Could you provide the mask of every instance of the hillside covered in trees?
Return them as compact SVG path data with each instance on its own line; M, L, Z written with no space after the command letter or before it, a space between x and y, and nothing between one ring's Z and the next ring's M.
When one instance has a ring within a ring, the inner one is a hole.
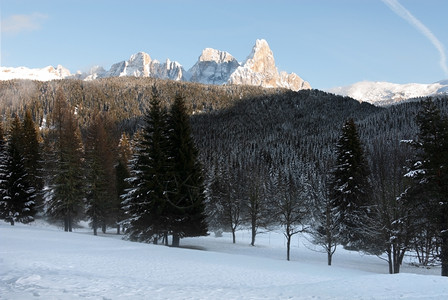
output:
M383 108L316 90L293 91L242 86L211 86L144 78L109 78L89 82L70 80L44 82L22 81L5 81L0 83L0 110L6 135L18 125L16 115L23 119L28 111L36 126L43 170L41 188L45 186L44 192L36 196L37 208L49 214L54 220L65 221L66 230L81 218L94 220L93 227L116 226L126 218L122 215L121 195L125 193L132 153L139 152L138 148L145 133L140 131L146 125L144 116L149 114L155 89L162 109L170 108L176 97L182 97L190 119L192 133L203 169L204 198L208 229L217 232L224 230L234 232L243 226L252 229L252 244L256 243L256 234L260 228L282 226L288 239L302 231L312 232L316 242L329 253L329 265L336 245L341 243L331 215L331 188L334 184L342 133L347 120L352 120L368 172L363 173L372 191L369 195L369 211L374 210L375 222L368 225L375 229L371 241L358 243L354 249L374 254L387 253L391 273L399 271L400 258L409 249L413 249L422 264L428 264L440 259L441 242L434 227L422 228L421 223L424 217L419 211L407 206L403 197L411 181L404 176L410 169L409 162L415 158L416 150L401 142L413 140L419 136L419 125L416 121L423 105L419 102L410 102ZM432 100L443 116L448 112L447 97ZM60 198L71 199L69 219L63 219L68 213L59 211ZM78 193L72 193L60 188L68 185L74 186ZM105 203L91 200L109 199Z

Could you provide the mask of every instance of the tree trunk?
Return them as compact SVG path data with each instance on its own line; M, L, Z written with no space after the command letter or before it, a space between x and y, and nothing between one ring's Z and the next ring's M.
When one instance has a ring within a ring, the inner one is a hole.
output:
M287 237L287 261L291 260L290 259L290 251L291 237L289 234Z
M257 198L252 198L254 199L250 202L254 204L252 206L254 211L252 211L251 216L251 246L254 246L256 234L257 234L257 215L258 207L257 202L255 199Z
M442 236L441 253L440 257L441 261L441 276L448 276L448 238L445 233L443 237Z
M68 219L68 231L71 232L72 232L72 218L71 214L69 214Z
M102 225L102 231L104 235L106 232L107 227L105 222L103 222Z
M400 257L400 250L398 246L394 244L393 247L393 260L394 268L393 270L394 274L398 274L400 271L400 263L401 265Z
M96 216L94 216L92 222L92 226L94 235L96 236L97 234L97 220Z
M10 224L12 226L14 226L15 223L14 219L11 219Z
M172 247L179 247L180 243L180 238L178 234L177 233L173 233L172 243Z
M164 245L167 246L169 245L168 238L168 232L166 231L165 230L162 243L166 244Z
M120 235L120 226L121 225L117 224L117 235Z
M236 242L236 239L235 230L232 226L232 232L233 244L237 243Z
M253 216L252 220L251 229L251 246L254 246L257 230L256 225L256 220Z
M69 225L68 225L69 223L68 219L68 215L65 215L64 218L64 231L67 232L69 231Z
M328 266L331 266L332 262L332 258L331 247L327 253L327 258Z
M394 266L392 259L391 248L390 244L389 246L386 252L387 252L388 259L389 273L389 274L393 274L393 264Z

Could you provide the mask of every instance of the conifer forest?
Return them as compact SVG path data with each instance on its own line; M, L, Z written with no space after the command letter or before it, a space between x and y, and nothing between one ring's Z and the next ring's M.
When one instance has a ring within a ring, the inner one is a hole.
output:
M232 85L214 86L149 78L132 78L128 77L83 81L72 79L48 81L11 80L0 83L0 218L13 225L17 222L27 223L42 217L70 232L80 220L87 220L94 234L112 228L129 240L180 246L183 238L231 231L235 244L239 228L250 228L252 246L260 230L281 229L286 239L286 260L290 259L291 238L302 232L310 233L313 242L326 252L329 266L338 246L375 255L386 254L390 273L399 273L404 255L414 255L422 265L440 264L442 276L448 276L448 96L417 99L385 107L380 107L317 90L297 91Z

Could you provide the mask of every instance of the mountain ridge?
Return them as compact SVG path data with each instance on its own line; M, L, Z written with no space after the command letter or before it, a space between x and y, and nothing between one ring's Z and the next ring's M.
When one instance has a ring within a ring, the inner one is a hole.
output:
M361 81L347 86L337 87L326 90L328 92L342 96L347 96L362 102L366 102L380 106L396 104L408 100L427 96L448 95L448 80L442 80L437 82L428 84L414 83L401 84L385 82Z
M59 65L56 69L51 66L40 69L31 69L23 67L17 68L10 68L0 67L0 80L19 79L27 79L45 81L59 79L72 78L84 80L93 80L101 78L130 76L139 77L149 77L179 81L188 81L206 84L229 84L258 86L270 88L285 88L297 91L303 89L311 89L310 84L294 73L278 72L272 51L265 39L259 39L246 59L241 65L229 52L209 48L205 48L194 65L187 72L179 62L168 59L163 63L151 58L148 53L140 52L132 55L129 59L115 63L107 71L99 66L92 68L89 72L72 74L65 68Z

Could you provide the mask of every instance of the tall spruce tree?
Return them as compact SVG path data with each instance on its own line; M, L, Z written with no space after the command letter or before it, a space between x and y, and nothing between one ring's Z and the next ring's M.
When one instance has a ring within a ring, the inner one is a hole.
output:
M448 276L448 117L442 115L431 99L422 102L422 107L417 116L417 123L419 127L418 140L410 142L416 149L416 158L413 163L409 172L406 176L412 178L414 182L413 186L408 192L407 198L410 204L420 215L419 219L422 225L426 223L430 225L434 230L435 236L440 245L440 253L439 257L442 263L441 276Z
M111 139L112 132L107 130L107 120L105 114L97 113L92 123L87 130L86 147L86 161L89 167L87 173L86 215L90 217L91 225L95 235L97 235L97 229L100 227L105 234L107 225L113 225L110 223L115 223L115 218L112 217L113 209L113 200L116 194L115 187L115 170L114 166L115 160L115 152L113 148L113 143Z
M336 165L332 173L332 177L330 181L330 198L335 218L334 222L338 229L339 240L345 248L356 250L367 250L373 245L370 240L373 233L370 229L373 211L370 196L371 188L368 177L370 173L364 154L363 148L361 144L356 126L353 119L349 119L344 125L337 146L337 156Z
M122 208L122 195L125 195L127 190L131 187L127 180L130 176L130 171L128 166L131 155L131 148L127 134L123 133L120 139L118 146L118 158L117 162L115 166L116 184L116 196L114 197L113 208L113 214L115 218L115 222L117 227L117 234L121 234L121 224L125 217L124 211Z
M28 179L31 185L35 188L36 192L36 204L41 211L43 204L42 193L43 186L42 169L42 161L40 148L39 141L39 137L37 129L32 117L31 111L27 110L24 117L22 125L23 131L23 138L21 142L21 148L23 153L24 159L24 166L28 175Z
M127 227L127 233L130 239L139 241L150 242L152 241L157 242L158 238L168 230L167 195L168 179L168 159L166 117L165 111L161 108L159 98L156 90L153 90L152 98L150 104L150 108L145 118L145 124L142 130L141 138L138 142L132 164L131 177L130 184L133 186L124 198L123 205L127 215L127 219L123 222Z
M1 216L13 226L15 222L28 223L34 221L36 191L30 182L25 167L25 160L21 149L23 138L23 129L20 120L16 114L12 122L8 141L2 165L3 172L1 180L1 200L0 204Z
M47 165L47 171L52 175L47 178L49 188L46 194L46 208L47 214L56 220L63 220L65 231L71 232L75 223L83 211L84 184L85 180L83 169L83 147L81 137L80 129L73 110L69 108L65 100L62 90L58 89L56 96L55 106L52 113L53 115L54 128L51 133L47 138L52 140L48 142L52 147L52 156Z
M7 157L7 151L6 144L2 122L0 122L0 219L5 219L7 214L7 202L4 201L3 197L6 191L7 185L7 172L6 167Z
M171 107L168 122L169 134L170 180L170 186L168 190L169 206L169 229L173 236L172 246L179 246L180 238L187 237L207 235L208 228L207 227L205 211L205 204L204 181L202 167L198 158L198 151L193 140L189 116L183 99L180 95L176 95L174 102Z

